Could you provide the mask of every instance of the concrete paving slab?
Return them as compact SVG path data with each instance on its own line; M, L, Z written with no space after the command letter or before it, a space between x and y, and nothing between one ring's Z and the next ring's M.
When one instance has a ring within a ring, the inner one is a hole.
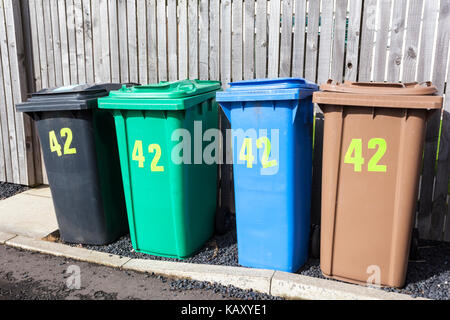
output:
M0 231L20 235L36 238L41 238L57 230L58 227L53 205L52 199L47 197L30 195L31 194L22 193L15 196L0 201Z
M48 186L38 186L40 187L33 188L28 190L22 193L32 195L45 197L50 198L52 197L50 187Z
M122 266L122 268L136 271L152 273L181 278L188 278L199 281L215 282L226 286L231 285L245 290L250 289L263 293L269 293L271 280L274 273L272 270L252 269L237 267L197 264L174 262L152 260L140 259L132 259Z
M11 239L15 237L17 235L10 233L0 232L0 244L4 244L6 241Z
M5 242L7 245L26 250L35 251L52 255L65 257L88 262L100 264L113 267L120 267L130 260L130 258L124 257L96 251L90 250L83 248L74 247L60 243L50 242L37 239L34 239L22 236L18 236Z
M281 296L290 299L319 300L415 300L411 296L397 293L386 292L378 289L328 280L277 271L272 278L271 295Z

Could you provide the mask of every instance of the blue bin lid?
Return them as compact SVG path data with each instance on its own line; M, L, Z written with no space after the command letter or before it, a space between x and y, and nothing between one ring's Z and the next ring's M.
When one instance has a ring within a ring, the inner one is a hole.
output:
M255 101L272 100L291 100L304 98L311 95L314 91L318 91L319 89L318 85L302 78L275 78L273 79L262 79L248 80L229 83L230 87L225 91L216 93L218 103L219 102Z

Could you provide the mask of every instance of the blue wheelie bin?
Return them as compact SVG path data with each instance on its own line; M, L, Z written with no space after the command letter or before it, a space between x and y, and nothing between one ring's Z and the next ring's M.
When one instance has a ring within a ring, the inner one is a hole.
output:
M300 78L281 78L244 81L230 83L230 88L222 92L217 92L216 98L230 122L232 142L227 147L232 147L239 263L243 266L293 272L297 271L307 260L309 239L312 165L312 137L313 111L312 94L319 89L317 85Z

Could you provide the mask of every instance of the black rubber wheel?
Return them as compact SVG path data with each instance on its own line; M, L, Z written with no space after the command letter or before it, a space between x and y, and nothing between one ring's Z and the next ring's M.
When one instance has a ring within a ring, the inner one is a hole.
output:
M409 256L409 260L415 261L419 260L419 232L417 228L414 228L412 232L411 243Z
M316 225L313 225L312 228L311 232L310 251L310 256L315 259L321 258L320 257L320 226Z
M226 224L225 226L226 217L229 212L229 209L226 207L220 207L216 209L215 224L215 233L219 235L222 235L226 233L227 231Z

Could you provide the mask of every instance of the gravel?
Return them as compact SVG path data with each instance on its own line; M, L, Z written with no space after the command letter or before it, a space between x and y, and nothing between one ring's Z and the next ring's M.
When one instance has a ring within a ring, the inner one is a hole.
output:
M82 247L90 249L122 256L133 258L180 262L202 264L233 266L239 266L238 261L235 216L233 215L228 215L225 221L226 229L229 231L223 235L216 235L211 239L192 257L182 260L174 258L168 258L156 256L135 252L132 246L129 234L125 236L113 243L105 246L90 246L86 245Z
M28 187L21 185L13 184L4 182L0 182L0 200L2 200L13 196L29 189Z
M205 290L211 290L215 293L222 294L223 297L229 297L234 299L251 300L284 300L283 298L261 293L250 290L243 290L230 285L231 286L225 286L215 283L203 282L186 279L179 279L177 280L172 280L170 284L171 290L192 290L196 289Z

